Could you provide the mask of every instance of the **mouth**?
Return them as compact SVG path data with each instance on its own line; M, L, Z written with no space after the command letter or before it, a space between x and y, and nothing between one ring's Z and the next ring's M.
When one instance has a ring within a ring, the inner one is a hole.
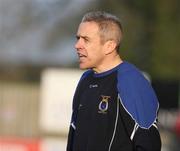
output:
M79 53L78 54L79 58L86 58L87 56L83 54Z

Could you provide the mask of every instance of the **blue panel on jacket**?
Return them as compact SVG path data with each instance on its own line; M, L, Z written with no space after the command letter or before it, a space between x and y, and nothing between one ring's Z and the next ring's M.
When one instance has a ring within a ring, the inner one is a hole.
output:
M155 121L157 117L158 107L159 109L159 104L156 96L150 84L136 67L129 63L125 62L119 66L117 78L118 80L117 86L118 92L120 96L121 102L126 110L141 128L149 128Z

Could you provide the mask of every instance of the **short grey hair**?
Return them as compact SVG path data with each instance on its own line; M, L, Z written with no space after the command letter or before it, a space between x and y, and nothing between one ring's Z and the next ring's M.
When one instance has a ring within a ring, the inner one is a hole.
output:
M81 22L94 22L98 24L101 40L103 42L105 42L109 40L113 40L115 41L117 45L116 49L118 50L119 49L122 38L122 35L123 31L121 22L119 18L112 14L102 11L92 11L94 12L89 12L84 15Z

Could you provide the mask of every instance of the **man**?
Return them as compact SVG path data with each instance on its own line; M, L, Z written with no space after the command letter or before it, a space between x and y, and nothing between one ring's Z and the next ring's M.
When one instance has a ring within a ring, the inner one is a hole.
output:
M75 45L79 59L79 65L81 69L88 69L82 76L77 87L74 97L73 104L73 110L72 119L69 132L67 148L67 151L148 151L160 151L161 147L161 142L156 121L157 121L157 114L159 106L156 96L150 84L135 66L127 62L122 60L118 52L122 38L122 27L118 18L111 14L104 12L96 11L98 12L88 12L83 18L79 26L77 33L77 41Z

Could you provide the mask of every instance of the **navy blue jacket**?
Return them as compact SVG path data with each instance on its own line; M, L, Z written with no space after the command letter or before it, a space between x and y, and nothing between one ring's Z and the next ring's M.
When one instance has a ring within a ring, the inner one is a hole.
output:
M153 89L149 82L135 66L127 62L123 62L123 63L112 69L103 73L96 74L91 70L86 71L82 76L77 87L74 97L73 104L73 111L70 129L68 138L67 151L130 151L134 150L139 151L160 151L161 147L161 141L157 126L157 115L159 107L158 101Z

